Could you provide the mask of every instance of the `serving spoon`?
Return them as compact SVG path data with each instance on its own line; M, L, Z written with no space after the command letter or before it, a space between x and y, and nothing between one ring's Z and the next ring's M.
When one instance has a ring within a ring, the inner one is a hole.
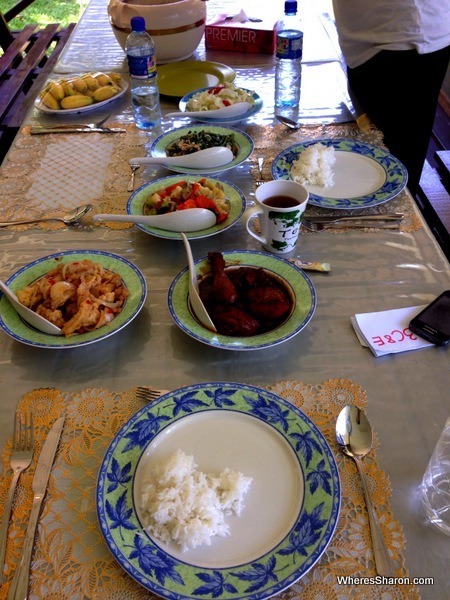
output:
M25 224L41 222L52 221L60 221L67 225L72 224L78 221L93 208L91 204L87 204L78 207L71 211L61 217L44 217L32 219L27 219L12 221L0 222L0 227L3 227L13 225Z
M252 105L248 102L239 102L228 106L217 109L193 111L179 111L167 113L165 116L169 118L172 117L201 117L201 119L206 119L229 118L243 115L251 109Z
M129 160L130 165L142 164L161 164L165 166L177 166L189 168L207 169L222 166L232 161L234 157L232 151L226 147L219 146L203 149L187 155L168 157L136 157Z
M16 311L22 318L36 329L50 335L62 335L61 329L40 315L21 304L17 296L4 282L0 280L0 289L5 295L11 303Z
M209 228L215 225L217 220L215 215L211 210L203 208L191 208L180 210L158 215L146 215L98 214L93 216L93 221L107 221L128 222L137 223L165 230L176 232L190 232L197 231Z
M200 297L196 271L193 257L190 245L184 233L181 233L187 256L189 271L189 300L195 315L202 325L213 332L218 332L208 313Z
M382 534L378 518L371 500L368 486L362 464L362 458L372 450L373 438L371 426L364 412L356 406L347 405L339 413L336 424L336 439L343 452L354 459L361 479L366 503L373 546L376 570L379 575L389 577L394 576L392 565Z

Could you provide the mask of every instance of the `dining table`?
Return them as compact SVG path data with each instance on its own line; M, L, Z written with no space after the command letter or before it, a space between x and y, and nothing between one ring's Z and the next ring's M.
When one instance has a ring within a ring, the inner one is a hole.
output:
M84 344L54 345L30 341L5 330L0 331L0 441L3 475L0 485L0 519L11 479L10 462L15 411L33 410L36 447L32 464L20 477L11 517L0 598L6 598L19 557L33 497L32 479L40 449L52 423L64 414L65 426L50 477L34 545L29 592L29 599L157 598L159 587L147 587L118 563L111 539L106 543L98 514L97 488L102 462L118 432L137 412L153 404L142 400L141 387L170 392L203 386L232 385L275 395L302 412L326 439L338 468L339 511L326 546L297 579L275 588L270 595L279 599L450 598L450 538L429 523L421 506L420 483L431 455L450 412L449 347L432 346L396 353L396 333L380 326L379 345L386 353L376 356L356 335L351 318L356 315L425 305L450 286L450 266L407 188L362 212L368 213L403 212L400 227L338 228L315 232L302 228L294 252L283 257L303 261L302 276L312 291L310 316L294 335L255 347L226 347L205 342L178 325L170 295L175 280L188 264L181 237L159 236L133 224L93 221L94 213L126 213L129 198L130 158L149 156L155 139L173 129L197 124L186 117L166 118L166 114L177 110L181 94L164 94L164 76L187 80L190 61L222 67L226 78L231 70L236 85L256 92L263 104L259 112L231 126L251 139L252 151L239 165L213 176L240 192L246 208L254 206L257 181L273 179L272 165L281 151L307 141L336 139L384 147L382 133L373 124L361 128L349 93L330 0L300 3L305 30L299 124L295 130L277 121L274 115L274 54L207 49L203 40L188 61L158 66L162 124L148 131L135 128L129 89L119 98L92 111L69 115L47 113L33 106L0 168L0 221L60 215L88 202L94 209L75 225L52 221L0 228L0 277L4 281L41 258L61 253L111 255L137 269L141 296L131 319L112 333ZM51 79L69 78L89 71L116 72L129 82L126 57L110 26L106 0L90 0L55 68ZM356 464L340 450L334 433L339 410L350 404L365 410L374 431L374 447L362 462L394 570L394 577L377 580L366 506ZM193 236L190 244L196 261L211 252L267 252L247 231L240 215L231 226L213 236ZM105 118L109 127L124 129L122 133L76 133L31 135L32 126L97 122ZM144 165L135 172L135 189L175 173L160 165ZM207 1L208 20L219 14L237 15L242 7L231 0ZM263 598L265 594L222 595L216 591L194 597ZM247 0L245 12L262 11L255 0ZM313 204L307 211L320 216L328 209ZM311 263L329 264L329 271L311 270ZM223 82L213 69L210 85Z

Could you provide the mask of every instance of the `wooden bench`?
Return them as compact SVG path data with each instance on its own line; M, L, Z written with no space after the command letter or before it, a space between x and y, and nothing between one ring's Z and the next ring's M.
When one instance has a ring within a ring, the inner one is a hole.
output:
M29 25L20 31L14 32L9 29L5 15L0 14L0 44L4 51L0 59L0 162L2 161L40 90L43 88L75 26L74 22L64 29L58 24L51 24L41 29L36 25Z

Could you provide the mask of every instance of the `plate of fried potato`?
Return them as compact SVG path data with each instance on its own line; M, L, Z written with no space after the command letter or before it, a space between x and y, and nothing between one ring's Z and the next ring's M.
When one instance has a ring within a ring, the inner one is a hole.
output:
M36 100L35 105L39 110L49 114L78 114L102 107L124 95L128 87L128 83L122 79L121 75L116 73L90 72L80 76L63 79L48 81Z

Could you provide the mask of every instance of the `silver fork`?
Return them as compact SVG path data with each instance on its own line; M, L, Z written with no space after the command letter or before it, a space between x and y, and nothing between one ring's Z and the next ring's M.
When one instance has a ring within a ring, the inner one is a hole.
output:
M301 224L307 229L315 232L329 229L352 228L357 229L366 228L389 229L394 229L399 230L401 219L386 219L381 215L377 218L373 218L361 220L351 218L349 219L338 219L334 221L318 223L310 221L302 216Z
M127 189L128 193L134 191L135 174L138 169L139 169L140 165L141 164L136 164L134 163L130 165L132 171L129 183Z
M110 114L96 123L88 123L76 124L76 127L88 128L93 129L101 128L104 124L111 116ZM65 124L55 125L48 126L50 125L33 125L33 129L47 129L50 127L53 129L71 129L75 126L73 123L69 124Z
M168 390L163 390L154 388L150 386L139 386L136 390L136 397L141 400L148 402L157 399L168 392Z
M263 170L264 158L260 156L257 160L258 163L259 177L260 178L255 181L255 186L258 187L267 182L268 180L263 179Z
M2 583L6 548L8 528L15 491L20 474L31 465L34 448L34 432L33 417L32 413L25 413L17 412L15 415L12 448L12 453L10 463L13 474L6 503L0 530L0 585Z

